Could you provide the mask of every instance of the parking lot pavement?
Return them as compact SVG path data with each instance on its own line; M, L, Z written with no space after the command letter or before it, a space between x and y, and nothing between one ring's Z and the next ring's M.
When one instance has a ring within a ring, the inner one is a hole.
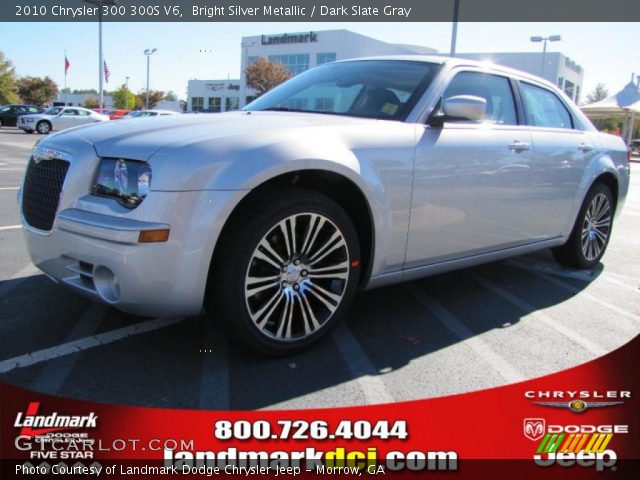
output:
M224 409L304 408L391 402L471 391L529 379L583 363L622 346L640 332L640 179L635 173L625 209L615 225L613 237L601 266L593 271L569 270L556 265L548 251L359 294L345 322L316 347L294 357L274 359L257 355L231 344L217 325L206 317L155 319L134 317L89 301L51 282L31 265L23 243L15 197L24 171L28 152L38 137L3 127L0 132L0 381L44 392L77 398L136 405Z

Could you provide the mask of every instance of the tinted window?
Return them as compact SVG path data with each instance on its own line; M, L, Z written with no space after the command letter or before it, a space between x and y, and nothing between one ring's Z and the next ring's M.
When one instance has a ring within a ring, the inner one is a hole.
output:
M301 111L374 118L399 120L404 119L438 70L440 65L425 62L373 60L331 63L306 71L260 97L244 109L247 110L266 110Z
M35 107L29 107L28 109L30 113L39 113L40 111L41 110Z
M498 124L511 125L517 125L517 119L513 95L509 80L505 77L477 72L463 72L456 75L445 91L444 98L460 95L470 95L479 97L485 99L487 103L484 121Z
M521 83L522 90L527 122L527 124L534 126L572 129L572 124L571 117L565 106L555 94L545 89L526 83Z
M13 107L7 106L9 107L4 107L0 109L0 113L8 113L11 109Z

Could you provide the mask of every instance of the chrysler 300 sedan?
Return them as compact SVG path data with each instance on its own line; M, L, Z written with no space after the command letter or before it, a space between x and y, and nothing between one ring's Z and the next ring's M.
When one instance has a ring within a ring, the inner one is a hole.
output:
M243 110L216 115L159 117L153 123L141 118L76 128L44 138L33 151L19 197L26 239L34 263L55 280L87 296L134 314L157 316L208 314L253 347L274 354L292 352L320 338L339 320L358 291L549 248L562 263L579 268L592 268L606 251L616 213L620 211L629 187L628 151L619 138L598 133L581 112L554 85L524 73L465 60L422 56L360 59L327 64L302 73L254 101Z

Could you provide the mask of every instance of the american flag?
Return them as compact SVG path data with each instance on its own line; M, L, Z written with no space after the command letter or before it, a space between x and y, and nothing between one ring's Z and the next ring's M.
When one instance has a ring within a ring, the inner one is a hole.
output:
M106 63L106 61L104 61L104 74L106 83L108 83L110 75L110 71Z
M68 70L69 70L71 64L67 58L66 53L65 54L65 75L66 75Z

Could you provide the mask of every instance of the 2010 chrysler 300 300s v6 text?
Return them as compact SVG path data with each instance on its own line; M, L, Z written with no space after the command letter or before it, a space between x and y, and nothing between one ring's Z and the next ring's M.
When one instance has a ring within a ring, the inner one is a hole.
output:
M553 85L524 73L465 60L422 56L372 58L331 63L304 72L254 101L242 111L213 115L170 116L80 127L46 137L34 148L19 197L26 239L34 263L56 281L127 312L143 315L198 315L203 309L251 346L270 353L287 353L310 343L328 331L346 311L356 291L477 264L550 247L561 263L585 269L596 265L606 250L615 214L620 211L629 186L627 149L619 138L598 133L582 113Z

